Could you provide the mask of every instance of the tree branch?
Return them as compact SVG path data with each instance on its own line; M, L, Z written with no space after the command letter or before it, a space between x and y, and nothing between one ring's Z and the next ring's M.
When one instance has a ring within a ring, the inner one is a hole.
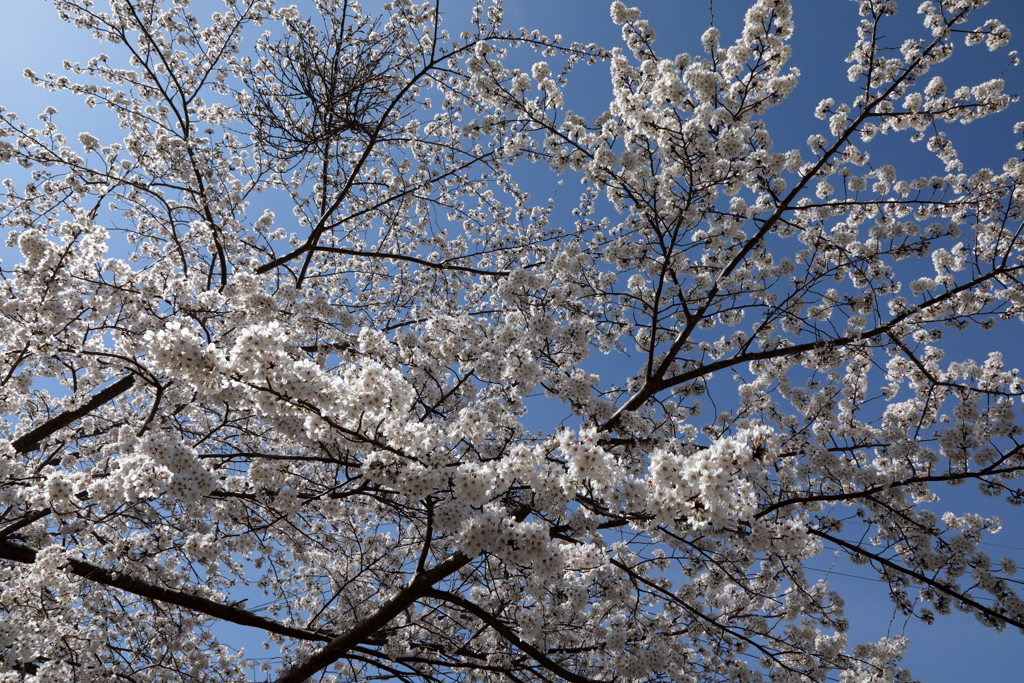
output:
M1024 630L1024 620L997 612L974 600L965 594L957 591L944 584L940 581L929 577L919 572L899 564L894 561L879 554L869 552L864 546L853 544L819 529L808 527L808 532L834 543L845 549L850 555L860 555L880 564L921 584L926 585L948 596L953 600L960 602L997 623L1004 622Z
M393 619L432 590L432 585L457 571L470 562L472 558L460 552L456 552L444 561L414 577L410 583L385 602L373 613L356 624L303 661L298 662L287 669L274 683L301 683L314 674L326 668L343 657L355 646L386 626Z
M425 596L450 603L468 612L479 619L499 633L505 640L531 657L541 666L556 675L571 683L594 683L594 680L574 673L549 658L536 647L520 639L514 631L499 619L474 603L455 594L430 588Z
M80 407L64 412L36 427L11 443L17 453L28 453L38 449L41 442L61 429L68 426L89 413L127 391L134 385L135 375L128 375L102 390Z
M248 611L182 592L160 586L80 560L68 558L67 569L70 573L90 581L122 590L138 596L174 605L239 625L261 628L269 632L306 641L330 641L330 636L321 632L287 626L271 619L254 614ZM27 564L33 564L39 551L24 545L3 540L0 544L0 559Z

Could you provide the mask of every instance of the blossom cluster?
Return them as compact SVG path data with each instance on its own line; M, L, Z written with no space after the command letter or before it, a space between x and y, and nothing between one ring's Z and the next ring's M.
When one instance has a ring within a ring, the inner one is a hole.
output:
M659 522L665 524L681 524L690 528L716 530L750 520L758 505L758 496L753 479L776 458L775 440L770 429L762 425L737 431L735 436L722 437L709 447L688 455L676 454L660 449L652 454L649 469L649 508Z

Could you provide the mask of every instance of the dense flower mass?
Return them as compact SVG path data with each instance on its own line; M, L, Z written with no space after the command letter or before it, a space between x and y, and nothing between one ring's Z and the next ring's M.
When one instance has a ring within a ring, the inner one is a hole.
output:
M59 16L103 41L106 52L28 81L80 97L119 126L65 131L49 106L32 126L0 107L0 161L8 165L0 216L9 233L0 282L0 564L0 683L362 680L779 683L908 681L905 637L852 644L842 596L804 571L827 549L874 574L900 614L930 622L958 609L995 629L1024 629L1014 558L990 558L981 545L1002 521L948 504L948 485L1023 504L1022 378L982 331L1024 322L1024 163L1018 149L990 168L966 168L952 131L1012 106L1004 71L962 85L938 65L972 51L1004 53L1012 33L980 0L923 2L916 31L897 40L893 0L855 0L860 14L847 70L813 106L786 110L804 129L789 150L769 130L769 109L788 105L801 77L789 42L801 17L788 0L751 0L745 15L694 34L693 53L662 54L657 30L635 6L610 4L623 44L609 49L504 27L502 2L477 0L468 23L440 14L446 3L387 1L379 17L346 0L312 0L283 8L268 0L228 0L211 18L180 0L55 1ZM588 64L609 73L609 103L600 113L571 103L573 70ZM892 158L891 140L920 141L918 166ZM581 182L578 200L528 187ZM266 659L241 645L265 639Z

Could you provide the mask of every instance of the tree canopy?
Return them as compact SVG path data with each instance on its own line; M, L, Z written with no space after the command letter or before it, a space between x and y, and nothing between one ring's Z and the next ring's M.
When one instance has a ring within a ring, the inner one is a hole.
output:
M965 168L949 130L1012 106L998 72L947 85L941 64L979 50L1006 51L1011 32L977 0L923 2L913 34L890 35L896 2L860 0L848 70L812 113L821 121L802 148L775 149L766 119L796 88L799 73L788 65L795 13L787 0L752 0L747 14L709 28L691 54L663 54L639 9L610 4L623 43L605 48L504 26L501 2L479 0L464 27L434 2L390 1L374 12L351 0L315 0L284 8L264 0L226 0L211 17L187 0L54 0L55 10L110 51L29 80L108 114L115 134L62 129L52 106L30 124L0 108L0 160L10 165L0 207L9 253L0 274L0 592L0 682L129 681L474 681L522 683L912 681L900 664L905 638L851 644L843 597L804 568L829 547L877 573L899 612L930 623L957 609L996 629L1024 629L1024 610L1012 559L994 560L978 546L998 518L943 511L942 495L961 483L1016 505L1024 503L1021 379L983 333L1024 321L1024 160L1011 148L1000 170ZM567 83L582 68L610 69L610 104L596 117L573 111ZM895 137L938 166L934 176L901 177L884 153ZM223 622L247 628L275 654L269 661L217 634ZM975 360L945 359L951 339L974 350Z

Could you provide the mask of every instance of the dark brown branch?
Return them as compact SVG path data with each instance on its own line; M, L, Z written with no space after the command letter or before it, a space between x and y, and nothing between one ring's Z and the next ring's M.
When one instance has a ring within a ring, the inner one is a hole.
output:
M516 633L505 623L474 603L457 595L431 588L425 596L450 603L478 618L497 632L508 642L531 657L542 667L548 670L557 676L571 683L595 683L592 679L573 673L548 657L536 647L520 639Z
M907 577L921 584L926 585L956 601L960 602L997 623L1004 622L1024 630L1024 621L995 611L935 579L929 577L917 571L899 564L894 561L879 554L870 552L860 545L851 543L818 529L808 527L808 532L834 543L845 549L852 555L859 555Z
M781 508L816 502L829 502L846 501L871 497L878 493L888 490L899 490L919 483L964 481L972 479L1022 472L1024 466L997 467L1009 457L1021 453L1022 445L1012 449L997 462L982 470L970 472L911 477L882 486L876 486L859 491L854 491L831 494L812 494L805 496L782 499L765 507L754 515L755 519L763 517Z
M135 383L135 375L128 375L102 390L80 407L64 412L36 427L14 441L12 445L18 453L28 453L38 449L41 442L61 429L65 428L94 410L129 390Z
M508 275L510 271L491 271L474 268L469 266L453 265L447 261L435 262L412 256L395 253L365 251L339 247L318 246L312 247L312 251L325 252L359 257L376 258L388 260L399 260L417 264L428 268L459 271L486 276L503 276Z
M90 581L122 590L135 595L160 602L174 605L232 623L264 629L269 632L306 641L330 641L330 636L326 633L288 626L245 610L179 591L163 587L80 560L68 558L66 569L71 573ZM22 544L4 541L0 545L0 559L27 564L34 564L38 551Z
M815 341L797 345L781 346L769 350L745 353L704 365L662 380L660 371L609 418L598 430L607 432L614 428L620 421L624 412L638 409L648 400L659 392L739 364L843 347L856 342L861 342L883 334L888 334L902 322L914 315L925 312L927 308L950 299L961 292L969 290L1002 274L1009 274L1021 268L1015 266L1004 268L1000 267L936 296L920 305L895 316L889 322L864 331L856 336L847 336ZM684 339L694 325L691 319L684 331L680 333L679 339ZM675 344L667 357L673 357L677 352Z
M410 583L385 602L373 613L353 626L306 659L290 666L274 683L301 683L318 672L328 667L343 657L354 647L365 640L384 627L405 610L424 597L431 591L433 585L468 564L473 559L460 552L456 552L446 560L423 572L416 575Z
M45 517L51 513L51 509L47 508L43 510L29 513L23 518L11 523L0 531L0 541L4 540L24 528Z

